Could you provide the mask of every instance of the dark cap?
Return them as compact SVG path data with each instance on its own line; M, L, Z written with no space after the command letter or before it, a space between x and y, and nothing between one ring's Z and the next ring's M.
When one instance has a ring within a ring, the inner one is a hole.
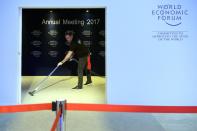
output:
M75 34L74 31L70 30L69 30L65 32L65 35L74 35Z

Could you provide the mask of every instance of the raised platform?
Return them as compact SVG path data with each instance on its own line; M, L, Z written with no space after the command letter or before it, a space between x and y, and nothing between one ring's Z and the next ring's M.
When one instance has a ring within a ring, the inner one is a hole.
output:
M52 76L47 79L44 83L40 85L41 90L33 95L35 96L31 96L27 93L32 90L35 89L36 84L43 80L46 76L23 76L22 79L22 104L37 103L42 103L54 101L58 99L65 99L70 103L99 103L101 104L106 103L106 92L105 94L106 88L106 80L104 77L92 76L92 79L93 83L89 85L84 85L82 89L71 89L77 85L77 76ZM86 77L84 77L84 83L86 82Z

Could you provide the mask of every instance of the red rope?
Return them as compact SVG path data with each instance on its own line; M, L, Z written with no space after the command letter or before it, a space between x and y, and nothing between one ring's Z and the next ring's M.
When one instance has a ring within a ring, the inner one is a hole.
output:
M197 113L197 106L146 106L128 105L119 105L101 104L74 104L70 103L66 105L65 109L70 110L88 111L93 111L116 112L138 112L155 113Z
M51 129L51 131L55 131L56 128L60 118L60 117L62 113L60 108L59 110L55 120L54 121L53 125Z
M119 105L101 104L81 104L67 103L65 109L68 110L88 111L95 111L114 112L139 112L156 113L197 113L197 106L146 106L128 105ZM32 111L45 110L51 110L52 106L51 107L51 103L46 103L42 104L36 104L20 105L4 106L0 106L0 113L5 113L22 112Z
M7 113L22 112L34 111L43 110L51 110L52 106L52 104L50 103L45 103L41 104L31 104L17 105L1 106L0 107L0 113Z

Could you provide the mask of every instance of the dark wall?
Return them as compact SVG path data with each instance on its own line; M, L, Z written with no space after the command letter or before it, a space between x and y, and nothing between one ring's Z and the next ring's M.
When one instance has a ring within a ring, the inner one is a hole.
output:
M105 9L103 8L93 9L23 9L22 12L22 75L25 76L44 75L48 75L57 64L60 61L64 58L65 52L69 50L64 38L65 31L69 30L73 30L76 34L81 40L89 49L91 53L92 71L99 75L105 75ZM73 62L67 62L54 73L54 75L76 75L77 71L77 63Z

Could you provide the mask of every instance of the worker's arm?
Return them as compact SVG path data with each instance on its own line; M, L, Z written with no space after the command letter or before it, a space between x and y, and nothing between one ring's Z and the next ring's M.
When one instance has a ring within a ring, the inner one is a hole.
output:
M57 66L60 66L67 61L72 58L73 54L73 51L68 51L68 52L64 58L61 62L59 62Z

